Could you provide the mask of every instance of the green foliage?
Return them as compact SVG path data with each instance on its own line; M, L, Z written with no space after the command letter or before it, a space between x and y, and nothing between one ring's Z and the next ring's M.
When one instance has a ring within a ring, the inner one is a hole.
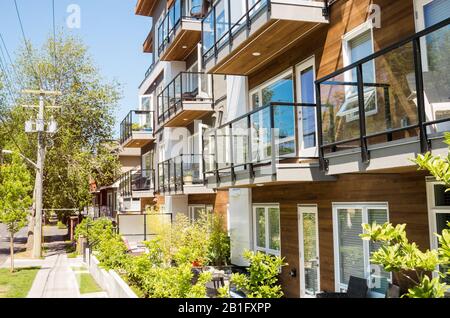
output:
M424 155L419 154L414 161L419 167L419 169L423 170L427 170L435 177L437 181L443 182L450 189L450 153L445 157L443 158L439 156L434 156L429 152ZM450 145L450 134L448 131L445 135L445 142ZM449 189L446 190L449 191Z
M196 283L192 285L193 273L189 264L184 264L179 266L163 268L158 267L150 268L147 274L144 278L143 288L147 296L153 298L206 298L206 283L211 280L211 273L205 272L200 274Z
M179 213L172 224L166 224L152 225L158 234L147 246L155 254L154 257L159 259L160 265L168 267L173 261L177 264L195 264L199 266L208 265L222 265L228 263L229 255L229 239L223 225L223 220L220 216L202 211L196 221L190 221L188 217Z
M126 268L129 260L130 256L127 252L127 248L125 244L119 235L115 235L101 240L95 249L97 258L101 264L102 267L108 270L111 269L122 269Z
M410 289L407 295L410 298L443 298L447 289L446 285L441 283L438 277L431 279L427 276L424 276L423 280L416 286Z
M360 235L363 240L370 240L381 244L381 247L371 255L371 263L381 265L388 272L393 272L398 273L414 285L404 296L411 297L425 296L436 298L443 297L441 291L447 288L446 284L442 282L438 278L430 280L426 273L436 271L437 266L448 265L448 259L445 257L450 251L447 239L449 238L449 230L444 230L440 238L444 243L439 250L427 250L423 253L416 244L408 241L405 230L406 224L394 226L388 222L382 225L375 224L363 224L364 233Z
M25 46L19 50L14 66L16 71L11 77L17 90L28 89L60 90L63 94L55 98L47 98L47 103L63 106L61 111L48 110L46 115L49 120L51 115L59 126L56 134L46 136L44 142L47 148L44 181L44 207L49 209L54 208L82 208L90 204L91 197L89 190L89 179L94 177L99 186L110 184L119 171L119 163L117 157L103 141L113 139L114 112L120 97L120 86L114 82L108 82L103 78L90 57L86 46L76 37L62 33L57 35L55 42L51 36L40 49L29 43L30 53ZM23 109L21 105L28 104L33 105L38 103L37 96L20 95L16 105L10 105L6 122L0 125L0 143L12 150L17 150L16 141L25 156L33 160L36 155L36 137L23 132L24 122L32 116L29 109Z
M108 239L113 236L113 228L112 223L109 219L105 218L101 218L94 221L92 218L85 218L77 226L75 230L75 238L78 240L81 235L86 238L87 238L90 244L95 246L97 244L102 240Z
M28 211L31 206L32 202L30 195L32 190L31 181L31 177L27 169L27 168L18 155L13 155L11 163L0 164L0 222L5 224L10 234L13 235L19 231L23 227L27 224L27 220L29 213Z
M287 265L282 258L266 254L259 252L245 251L243 257L249 261L250 265L248 269L249 275L241 274L236 273L232 275L231 282L236 285L237 288L242 291L250 298L282 298L283 293L279 284L278 279L281 267ZM221 290L221 294L222 296L226 295L226 291Z

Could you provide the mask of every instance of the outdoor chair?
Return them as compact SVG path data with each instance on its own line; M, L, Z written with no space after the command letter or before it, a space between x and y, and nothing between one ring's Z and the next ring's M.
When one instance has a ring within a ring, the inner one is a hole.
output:
M351 276L350 277L348 285L347 292L326 292L317 294L316 298L366 298L368 290L367 279Z

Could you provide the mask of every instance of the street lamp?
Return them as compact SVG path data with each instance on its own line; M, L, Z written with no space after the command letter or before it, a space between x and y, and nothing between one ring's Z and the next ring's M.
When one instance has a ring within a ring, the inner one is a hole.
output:
M21 153L17 153L20 157L26 161L31 165L38 171L40 170L36 163L31 160L22 154ZM4 154L14 154L14 152L10 150L1 150L1 153Z

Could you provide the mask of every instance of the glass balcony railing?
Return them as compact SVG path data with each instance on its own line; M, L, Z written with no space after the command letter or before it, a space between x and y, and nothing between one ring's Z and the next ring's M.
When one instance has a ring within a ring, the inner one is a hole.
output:
M143 170L132 170L125 173L121 176L119 185L119 189L122 196L128 197L133 195L133 192L146 191L150 191L155 189L155 171L152 169L145 169Z
M159 191L163 193L166 192L183 192L186 185L198 185L204 183L203 173L201 168L203 159L202 155L194 154L183 154L160 163L158 164L159 182Z
M154 111L140 110L134 110L129 112L125 119L121 122L120 129L120 140L121 144L133 137L133 133L143 133L154 134Z
M298 141L296 135L298 124L296 113L303 108L316 108L316 104L282 103L272 103L266 106L261 107L220 127L206 131L203 138L204 153L209 155L204 158L205 166L205 174L218 176L231 175L234 180L236 172L243 170L249 171L253 175L254 167L258 165L266 165L289 159L312 159L298 156Z
M178 112L183 109L183 103L208 102L213 103L213 79L212 75L199 72L180 72L163 90L158 97L158 124L161 124L173 117Z
M177 31L181 27L182 19L199 20L203 17L205 11L206 11L202 0L176 0L172 6L169 9L161 24L159 25L158 30L158 54L161 55L169 45L171 43L172 43Z
M202 33L203 55L204 61L210 59L223 46L229 42L232 37L249 24L250 24L252 19L261 12L267 10L270 5L271 0L220 0L215 2L215 3L202 21Z
M318 126L321 164L327 164L323 157L328 153L356 148L360 148L363 162L370 161L368 148L373 145L414 137L419 137L422 152L427 152L431 137L450 130L450 18L357 62L333 73L317 81L318 101Z

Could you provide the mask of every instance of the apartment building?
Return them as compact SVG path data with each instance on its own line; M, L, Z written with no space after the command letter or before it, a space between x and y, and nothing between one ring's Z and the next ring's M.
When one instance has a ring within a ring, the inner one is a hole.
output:
M195 220L201 210L214 211L226 215L228 199L228 192L205 187L203 170L202 137L203 131L214 126L219 110L224 108L224 97L226 93L226 84L224 75L217 76L203 73L201 66L201 21L209 7L207 2L199 1L177 0L175 1L138 1L135 14L151 17L148 37L144 41L143 50L152 62L139 89L139 107L125 118L121 125L121 143L124 148L140 149L141 167L138 171L129 171L122 179L121 193L125 200L140 202L140 211L144 212L148 208L154 206L161 212L170 213L174 218L177 213L182 213Z
M140 196L141 202L151 202L170 213L186 213L194 217L197 208L213 209L227 215L230 234L232 263L239 266L246 265L241 253L247 249L283 256L288 264L280 275L286 297L309 297L320 291L338 291L346 288L350 276L364 277L373 281L372 296L382 295L392 276L370 265L370 252L378 247L359 238L362 223L378 222L407 223L408 237L424 249L438 246L434 233L443 229L450 218L450 194L410 160L420 153L447 154L448 148L443 141L443 133L450 130L450 48L450 2L445 0L315 0L246 0L186 1L138 0L135 14L152 17L152 28L142 48L154 58L139 91L141 102L139 111L151 114L152 129L140 133L148 135L148 140L133 134L140 132L135 125L123 146L140 148L142 158L154 172L154 196ZM138 196L138 191L131 190L131 197Z
M90 180L90 191L92 195L92 205L90 208L89 214L93 217L108 217L115 220L118 213L122 212L122 213L132 209L131 202L123 202L119 189L121 180L120 177L117 181L110 185L98 186L96 180ZM135 148L121 148L118 144L118 142L112 141L114 142L109 142L107 146L109 147L112 153L117 155L121 168L121 175L127 175L134 169L140 166L140 150ZM139 210L138 208L134 210Z

